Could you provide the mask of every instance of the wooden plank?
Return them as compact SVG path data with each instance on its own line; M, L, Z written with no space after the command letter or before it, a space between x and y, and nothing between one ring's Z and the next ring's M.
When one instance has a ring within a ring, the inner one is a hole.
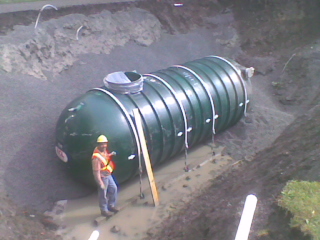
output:
M146 142L144 133L142 125L141 115L140 114L139 109L133 109L134 116L138 134L140 141L143 156L145 163L146 168L149 182L153 198L154 204L157 207L159 204L159 199L158 192L156 187L156 183L154 177L149 155Z
M105 217L106 216L99 216L95 218L94 221L94 225L95 227L99 226L101 222L109 218Z

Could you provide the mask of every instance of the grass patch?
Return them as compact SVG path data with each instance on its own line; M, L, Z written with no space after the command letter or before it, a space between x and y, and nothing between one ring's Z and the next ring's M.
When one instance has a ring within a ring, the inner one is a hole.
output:
M44 1L42 0L0 0L0 4L4 4L15 3L30 2Z
M293 214L293 217L290 222L290 226L293 228L299 228L304 234L309 235L315 240L320 240L320 182L294 181L289 181L284 188L278 201L278 205L284 208Z

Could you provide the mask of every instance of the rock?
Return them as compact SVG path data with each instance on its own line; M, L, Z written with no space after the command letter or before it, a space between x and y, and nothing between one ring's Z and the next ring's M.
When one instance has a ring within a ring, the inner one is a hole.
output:
M147 237L151 237L155 234L152 232L154 230L150 229L145 233L149 236Z
M65 211L67 204L68 200L59 200L61 201L57 201L51 211L46 211L44 214L44 216L52 218L58 218L62 217L62 216L65 212Z
M188 181L192 178L189 176L188 176L184 179Z
M253 156L251 155L249 156L245 156L244 160L248 162L251 162L253 160Z
M53 219L49 217L45 218L43 218L41 219L41 223L47 228L54 231L58 230L59 226L57 223L55 223Z
M183 188L187 188L188 186L189 185L185 184L184 183Z
M115 225L116 226L113 226L110 230L110 232L115 233L119 233L121 231L120 227L119 227Z

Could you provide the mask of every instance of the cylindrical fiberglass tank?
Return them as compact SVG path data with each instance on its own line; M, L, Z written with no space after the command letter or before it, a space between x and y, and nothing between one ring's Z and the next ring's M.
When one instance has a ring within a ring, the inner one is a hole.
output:
M210 56L201 59L170 67L166 69L143 75L133 72L125 72L123 76L127 77L129 83L119 83L119 87L113 82L108 85L90 90L67 105L59 117L56 128L56 151L58 156L67 163L71 170L72 175L81 181L90 185L94 183L91 167L91 157L98 136L102 134L107 136L109 140L109 151L116 151L117 155L113 157L117 167L114 173L116 180L120 183L129 179L138 172L139 163L138 159L140 147L132 109L138 108L142 118L144 132L152 165L165 161L184 150L235 124L244 114L249 101L246 89L246 82L253 73L230 60L215 56ZM125 84L134 84L133 93Z

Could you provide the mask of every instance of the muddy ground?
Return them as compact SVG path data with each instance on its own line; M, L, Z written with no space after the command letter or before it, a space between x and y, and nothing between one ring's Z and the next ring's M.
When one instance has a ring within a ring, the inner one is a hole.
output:
M1 142L3 157L1 161L1 218L0 239L59 239L54 233L55 226L41 222L41 212L50 208L55 201L65 198L75 198L90 194L91 190L73 182L61 164L53 161L54 129L55 117L68 102L80 93L100 84L103 76L109 71L136 67L144 73L159 69L177 63L195 59L205 55L215 54L233 58L243 65L256 67L256 74L252 81L251 103L247 116L229 130L216 136L216 143L227 147L226 154L230 154L238 163L226 173L212 180L212 186L195 194L195 199L175 212L158 227L149 231L150 239L230 239L234 238L245 196L251 193L258 195L259 202L250 239L310 239L296 230L291 230L288 226L289 215L277 207L276 200L286 182L291 179L319 180L319 103L318 65L320 46L317 26L319 1L249 1L209 1L184 1L184 6L177 8L167 1L143 1L127 4L110 4L62 9L58 14L67 15L76 13L95 14L104 9L114 12L139 7L151 12L161 23L163 34L160 40L147 48L130 43L115 49L106 58L93 54L82 55L78 62L55 77L50 75L46 81L17 73L1 73L1 126ZM19 13L1 15L1 35L8 35L17 24L29 25L38 13L31 11ZM43 21L61 17L52 11L43 17ZM179 42L190 45L191 52L180 50ZM171 50L171 54L160 54L164 48ZM91 69L94 65L106 71L95 71ZM82 76L81 67L91 74ZM105 61L112 66L104 67L101 61ZM137 57L130 61L125 56ZM150 67L144 66L146 59ZM238 34L231 34L234 28ZM156 61L151 55L157 54ZM51 94L42 94L48 92L49 85ZM40 160L45 161L44 167ZM23 112L18 106L23 106Z

